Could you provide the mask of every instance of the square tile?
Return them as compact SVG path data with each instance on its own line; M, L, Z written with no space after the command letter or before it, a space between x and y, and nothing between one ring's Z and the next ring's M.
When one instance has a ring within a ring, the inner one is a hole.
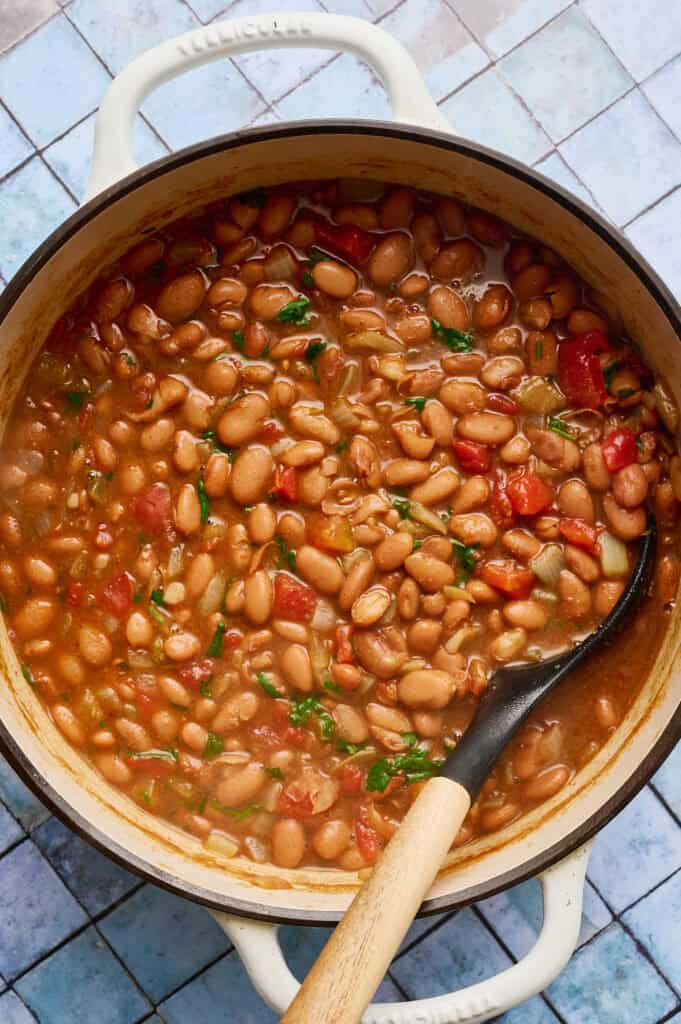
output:
M681 105L678 100L681 95L681 56L671 62L646 81L641 87L651 104L676 135L681 140Z
M3 177L19 164L28 158L35 151L33 146L4 108L0 105L0 178Z
M264 103L229 60L205 65L164 84L147 98L141 109L155 129L173 150L243 127L264 109Z
M681 181L681 144L658 118L640 92L633 90L559 146L561 154L581 179L608 216L619 225L624 225Z
M371 5L370 0L320 0L321 4L327 12L363 18L369 20L374 20L375 13Z
M25 260L50 232L60 225L75 209L75 203L39 157L35 157L0 184L0 224L4 225L0 239L0 270L7 279L11 278ZM2 769L0 769L0 796L2 793Z
M90 927L24 976L15 987L42 1024L62 1024L66 1022L95 1021L99 1024L134 1024L152 1007L114 956L94 927Z
M555 143L566 137L622 95L634 83L605 45L586 17L576 7L572 7L511 53L500 62L499 67L511 85L522 98Z
M594 846L588 869L588 877L606 901L617 911L621 911L649 891L681 866L681 830L650 789L646 788L600 833Z
M14 816L26 830L30 831L50 816L49 811L27 787L9 765L5 758L0 755L0 797ZM10 269L10 276L14 269Z
M0 859L0 904L2 911L0 918L0 970L5 977L11 978L24 971L33 963L60 943L70 934L87 922L85 914L31 841L27 840Z
M230 0L187 0L188 5L200 20L205 23L210 21L219 15L224 16L225 9L228 7Z
M681 247L679 243L681 228L681 189L678 189L629 225L627 233L632 241L660 275L677 299L681 298ZM656 787L676 814L681 817L681 747L677 747L657 773L653 781Z
M157 1002L165 997L208 963L227 951L229 944L223 932L205 909L152 886L147 885L98 923L102 933L145 991Z
M4 806L0 803L0 856L25 837L25 833L19 824Z
M386 92L367 66L351 55L346 54L336 59L279 102L276 109L283 119L335 118L392 119Z
M449 922L426 937L404 956L395 961L391 968L391 974L409 998L420 998L448 992L476 983L510 966L511 962L506 953L471 909L466 909Z
M140 880L126 871L74 834L56 818L51 818L33 832L33 840L58 874L90 915L99 914L141 884Z
M598 208L593 198L574 172L567 165L559 153L555 151L535 165L535 169L550 178L557 184L570 191L576 196L592 207Z
M14 0L0 0L0 52L8 49L27 36L45 21L58 12L59 8L54 0L23 0L19 3Z
M333 57L333 51L299 47L291 49L262 50L236 57L235 62L247 78L259 91L264 98L270 103L292 90ZM273 11L271 0L237 0L225 10L225 18L234 18L244 16L255 16ZM306 11L319 12L323 10L316 0L280 0L276 5L276 13Z
M491 929L517 959L524 957L534 945L543 921L543 904L540 884L535 878L479 903L478 909ZM588 882L585 888L582 921L579 939L580 946L612 921L612 915L593 887Z
M89 174L93 148L95 115L93 114L72 129L44 152L44 158L61 180L77 198L82 199L85 193ZM140 116L136 116L134 124L133 139L135 157L141 167L167 154L168 150Z
M582 7L608 44L638 82L648 76L681 51L681 5L673 0L647 0L643 3L632 2L622 5L621 0L582 0Z
M562 973L546 991L551 1003L569 1024L653 1024L676 1006L676 997L646 958L638 951L634 942L618 923L613 923L607 930L576 953Z
M43 147L97 107L110 80L106 71L64 15L60 14L41 28L20 46L0 57L0 96L25 131L36 145Z
M478 0L449 0L450 4L456 11L467 26L478 39L482 40L490 51L498 57L520 43L570 4L571 0L487 0L483 3Z
M443 0L407 0L381 22L381 27L402 42L418 66L433 97L438 101L451 93L467 80L487 66L489 59Z
M624 914L623 922L630 927L635 936L647 949L658 967L677 990L681 987L681 946L679 942L679 922L681 922L681 873L677 873L670 879Z
M503 152L521 161L532 164L552 149L550 141L543 130L529 114L501 78L496 69L491 68L466 85L441 105L441 110L450 122L455 133Z
M128 64L138 54L160 43L198 27L199 23L183 0L117 0L109 5L98 0L72 0L68 8L68 16L102 59L111 72L115 74Z
M668 258L666 278L676 295L681 295L681 255L678 250L678 239L681 228L681 191L677 191L661 203L655 209L644 215L632 224L627 232L642 253L652 260L666 254ZM681 818L681 743L677 745L651 780L653 785L676 815ZM676 268L673 267L672 260L676 256Z
M425 935L441 927L456 914L456 912L418 918L414 920L412 924L409 928L400 946L397 956L401 956L417 942L421 940Z
M558 1019L546 1003L539 995L520 1005L498 1019L496 1024L558 1024Z
M186 1024L190 1021L202 1024L226 1024L226 1005L238 1008L238 1024L276 1024L279 1018L267 1006L255 991L235 951L233 951L201 974L159 1006L159 1013L166 1024Z
M24 1004L14 992L9 991L0 997L0 1020L5 1024L35 1024L36 1019L29 1011Z

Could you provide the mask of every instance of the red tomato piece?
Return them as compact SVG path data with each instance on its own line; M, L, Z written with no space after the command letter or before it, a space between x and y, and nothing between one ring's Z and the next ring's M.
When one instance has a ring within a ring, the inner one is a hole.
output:
M488 472L491 465L491 452L489 446L468 440L454 440L453 446L454 453L463 471L469 473L475 474Z
M299 818L303 818L312 814L313 808L313 802L311 792L298 789L294 782L283 790L278 800L277 809L280 814L291 817Z
M301 727L296 727L288 725L283 734L283 740L285 744L291 744L295 746L304 746L307 736L306 731Z
M367 864L373 864L380 850L380 846L378 834L374 828L359 817L354 821L354 830L356 845L362 857Z
M323 247L357 265L364 263L376 244L376 239L367 231L355 225L348 224L342 225L334 225L320 219L315 224L316 241Z
M518 408L516 401L508 395L501 393L492 393L487 397L486 407L490 410L509 415L513 415L517 412Z
M606 336L598 331L591 331L561 342L558 347L558 376L561 389L571 401L585 407L598 408L604 404L607 394L599 357L600 353L608 351L610 347Z
M282 743L282 739L278 732L266 725L254 726L250 731L253 739L256 745L268 749L275 749L280 747Z
M280 500L293 503L297 500L298 487L297 473L295 467L284 467L278 465L275 470L274 482L270 494Z
M524 599L528 597L535 580L534 573L530 570L519 567L513 560L501 560L493 562L488 562L482 567L481 576L484 582L514 599Z
M356 794L360 792L362 788L364 777L362 770L356 765L350 764L345 764L339 772L340 788L342 793L348 795Z
M506 490L506 480L505 475L500 471L496 471L489 506L489 513L492 519L503 529L508 529L514 524L515 519L512 505Z
M239 630L233 629L231 630L227 630L223 635L223 650L234 650L241 646L243 639L243 635Z
M134 585L133 579L129 573L123 572L117 576L106 585L99 599L99 604L113 615L121 619L126 616L133 603Z
M554 497L553 489L546 484L540 477L530 471L525 471L521 474L510 478L506 485L506 491L513 510L518 515L535 515L543 511L551 505Z
M113 546L114 538L107 523L99 523L97 526L97 530L93 542L94 547L100 550L108 550Z
M335 656L337 661L342 664L354 663L354 652L351 639L354 631L354 624L341 624L336 626L335 635Z
M206 682L212 677L215 667L215 660L207 657L192 661L178 669L177 674L182 683L194 690L199 690L202 683Z
M136 758L132 757L127 759L128 766L133 769L138 776L157 779L166 779L174 775L179 766L175 763L163 758Z
M79 581L71 580L66 587L65 596L65 603L70 607L80 607L85 593L85 585Z
M171 525L171 501L170 492L167 486L161 483L155 483L134 502L133 509L133 514L144 530L146 532L153 535L160 534Z
M312 589L298 580L289 573L280 571L275 574L273 617L286 619L297 622L309 622L313 617L317 602L317 596Z
M582 519L576 518L562 518L559 523L559 529L562 536L571 544L584 549L592 553L598 552L598 533L596 528Z
M284 428L277 420L266 420L258 434L258 439L266 443L271 443L281 438L284 434Z
M637 461L638 453L635 435L632 430L626 427L621 427L610 432L601 443L601 448L604 461L609 472L613 473Z
M164 703L160 698L154 697L144 693L140 693L135 698L135 703L140 713L146 717L150 717L165 707Z
M349 553L354 549L354 543L351 528L346 517L338 516L328 517L321 515L310 517L308 524L308 533L310 541L317 548L335 553Z

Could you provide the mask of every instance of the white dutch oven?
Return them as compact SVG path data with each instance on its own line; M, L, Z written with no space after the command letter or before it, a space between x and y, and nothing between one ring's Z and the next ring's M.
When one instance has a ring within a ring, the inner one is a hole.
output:
M0 299L0 414L3 424L31 362L55 320L99 271L147 233L204 204L229 194L298 179L369 177L456 195L538 237L562 254L592 286L618 305L630 336L641 344L649 363L670 380L678 401L681 396L681 329L678 306L657 277L621 236L591 210L540 175L499 154L452 136L407 52L381 29L351 17L304 13L238 19L191 32L138 57L110 86L98 115L92 172L86 204L57 230L23 266ZM450 995L401 1004L372 1005L363 1021L381 1024L484 1021L533 996L553 980L568 960L577 942L589 840L648 779L681 734L677 612L639 697L605 747L555 798L503 831L452 853L421 912L452 910L539 874L544 893L544 924L534 949L521 961L495 977ZM3 625L0 629L0 739L12 764L48 805L76 831L125 866L160 885L208 906L234 942L258 991L276 1011L283 1012L299 987L277 945L277 922L330 925L339 919L359 884L356 875L332 869L289 871L240 859L223 860L188 835L148 815L104 781L62 738L24 679ZM132 118L148 93L162 82L205 62L243 52L286 45L350 50L372 66L386 85L397 123L312 121L238 132L190 148L136 171L131 152Z

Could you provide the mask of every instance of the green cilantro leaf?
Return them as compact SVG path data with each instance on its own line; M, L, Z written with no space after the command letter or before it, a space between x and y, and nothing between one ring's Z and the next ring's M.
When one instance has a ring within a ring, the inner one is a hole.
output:
M197 482L197 489L200 508L200 519L201 523L207 523L210 513L210 504L206 493L203 472L202 472Z
M617 360L606 367L603 371L603 376L605 384L607 390L610 390L616 372L621 368L623 364L621 360Z
M223 637L226 627L225 621L220 621L217 625L212 639L206 652L207 657L221 658L223 653L222 647L223 641Z
M335 725L333 720L320 702L317 696L313 695L300 701L292 701L288 720L295 726L302 726L308 722L313 712L318 716L322 738L331 739L335 730Z
M331 680L327 678L322 684L323 688L338 694L342 694L342 690L340 686Z
M274 698L279 698L283 696L275 686L274 686L263 672L258 672L256 676L258 682L267 696Z
M475 550L480 546L477 542L472 545L466 545L461 541L452 539L453 555L459 566L459 577L457 581L459 585L467 583L476 566Z
M319 373L316 361L319 356L326 350L328 342L321 340L310 342L307 346L304 357L305 361L313 365L313 374L315 382L319 384Z
M428 757L428 751L414 746L409 752L389 758L383 758L374 763L369 770L366 780L366 790L384 792L392 778L402 774L409 784L430 778L436 774L444 762L444 759L432 760Z
M281 769L277 767L266 768L266 773L276 780L281 780L285 777Z
M340 751L352 756L356 754L366 746L366 741L355 744L349 742L341 739L336 739L336 748Z
M216 431L214 430L205 430L200 435L202 439L210 442L214 451L227 454L232 462L234 458L234 454L231 448L224 446L217 436Z
M33 688L35 688L35 681L31 670L27 664L23 663L21 665L21 671L24 678L27 683Z
M245 340L243 332L240 330L235 330L232 334L234 344L239 351L243 351Z
M534 355L536 360L541 360L543 356L543 342L540 340L536 340L534 347Z
M204 680L200 683L199 691L202 697L207 698L212 698L212 675L210 677Z
M302 296L298 299L292 300L283 307L279 312L276 317L279 322L286 323L291 323L302 326L306 326L310 321L307 315L307 311L310 304L310 299L306 296Z
M432 318L431 324L434 335L440 339L446 347L455 352L468 352L472 350L474 337L472 332L461 332L455 329L443 327L439 320Z
M164 606L164 592L160 589L152 590L150 597L150 601L159 606Z
M570 431L564 421L557 417L550 416L548 422L548 429L560 437L575 442L578 436Z
M415 408L419 411L423 411L425 407L426 403L428 399L425 397L415 397L413 398L408 398L404 400L404 404Z
M277 569L288 568L293 572L296 572L296 552L289 548L284 538L278 536L275 538L279 550L279 554L277 560Z
M216 800L211 799L206 801L206 806L216 811L230 816L236 821L243 821L251 816L261 810L261 805L253 803L239 809L235 809L229 808L220 803Z
M401 519L406 520L411 518L411 503L408 499L402 498L394 498L391 503L393 508L397 510Z
M625 387L617 390L616 393L616 397L619 399L625 399L630 397L636 394L636 389L629 387Z
M216 757L224 751L224 745L221 737L209 731L203 753L203 758L212 759Z
M77 391L66 391L65 396L68 404L65 411L68 413L80 410L86 400L90 395L90 391L85 391L81 392Z
M335 449L338 454L340 454L347 449L350 443L348 439L343 439L336 445Z

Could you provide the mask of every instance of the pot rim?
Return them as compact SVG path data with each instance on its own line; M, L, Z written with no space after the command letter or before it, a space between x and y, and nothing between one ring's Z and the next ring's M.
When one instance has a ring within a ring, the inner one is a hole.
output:
M587 204L534 169L478 143L462 140L442 132L382 121L350 121L343 119L315 119L257 128L243 129L186 147L145 166L118 181L80 207L37 247L15 274L0 297L0 326L18 297L61 245L109 205L147 182L192 161L249 144L293 136L322 134L381 135L442 148L490 165L512 175L551 198L583 222L619 255L653 296L681 339L681 308L662 280L626 237ZM282 913L260 903L222 896L201 886L180 883L176 877L114 843L95 824L72 807L36 769L0 719L0 749L19 776L52 813L78 835L120 865L149 882L211 908L264 922L323 926L334 924L342 917L342 912L298 910ZM646 756L606 802L564 838L513 869L457 893L426 900L419 911L418 917L458 909L522 882L555 864L593 837L644 786L681 738L681 702Z

